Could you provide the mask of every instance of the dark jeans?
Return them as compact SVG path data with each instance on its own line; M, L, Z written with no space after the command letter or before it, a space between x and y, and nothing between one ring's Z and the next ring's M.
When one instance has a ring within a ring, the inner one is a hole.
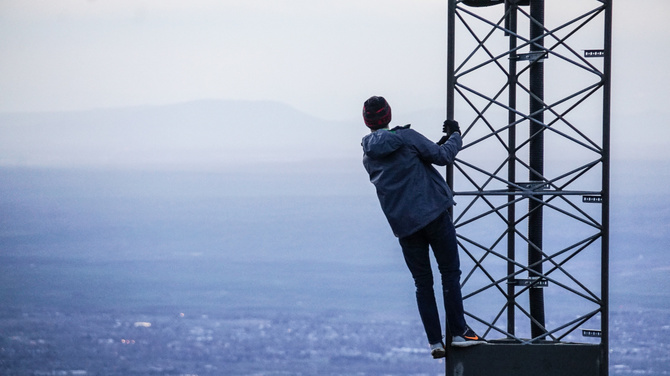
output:
M414 234L399 239L407 265L414 279L416 288L416 298L420 316L424 326L429 343L439 343L442 339L442 334L439 315L433 288L433 275L430 262L429 245L432 249L437 262L441 277L445 308L448 322L448 329L452 336L464 333L466 326L460 284L460 264L455 229L449 215L445 213Z

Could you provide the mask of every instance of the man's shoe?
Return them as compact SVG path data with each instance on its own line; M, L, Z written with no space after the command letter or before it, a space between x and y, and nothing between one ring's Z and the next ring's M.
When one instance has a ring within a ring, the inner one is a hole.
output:
M443 343L439 343L435 344L431 344L430 347L432 357L435 359L445 358L446 356L446 351L445 347Z
M451 346L456 347L467 347L480 344L486 343L486 341L478 336L471 328L467 327L465 333L459 336L454 336L452 340Z

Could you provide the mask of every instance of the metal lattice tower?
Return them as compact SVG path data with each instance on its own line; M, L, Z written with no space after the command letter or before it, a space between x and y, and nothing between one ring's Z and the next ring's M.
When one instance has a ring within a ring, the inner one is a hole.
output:
M548 343L582 343L600 347L600 374L607 374L608 324L609 174L610 82L612 0L448 0L448 118L458 120L463 131L464 145L454 166L447 171L447 179L454 190L458 204L453 213L461 250L463 297L469 324L487 338L525 345Z

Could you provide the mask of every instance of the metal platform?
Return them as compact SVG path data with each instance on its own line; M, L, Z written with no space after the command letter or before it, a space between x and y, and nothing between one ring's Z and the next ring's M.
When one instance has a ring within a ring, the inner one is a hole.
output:
M489 375L518 376L600 376L603 359L603 347L599 345L589 344L557 342L540 342L529 345L524 345L511 341L502 340L467 348L451 348L446 364L446 376L485 376Z

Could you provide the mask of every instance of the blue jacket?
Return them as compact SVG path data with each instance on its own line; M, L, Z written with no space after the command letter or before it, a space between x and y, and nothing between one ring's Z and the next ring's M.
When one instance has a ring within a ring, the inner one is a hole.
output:
M461 134L455 133L441 146L407 126L379 130L365 136L362 141L364 166L370 176L370 180L375 186L382 209L395 235L400 238L413 234L430 223L454 204L453 195L441 174L434 168L433 164L443 166L454 162L455 157L462 146Z

